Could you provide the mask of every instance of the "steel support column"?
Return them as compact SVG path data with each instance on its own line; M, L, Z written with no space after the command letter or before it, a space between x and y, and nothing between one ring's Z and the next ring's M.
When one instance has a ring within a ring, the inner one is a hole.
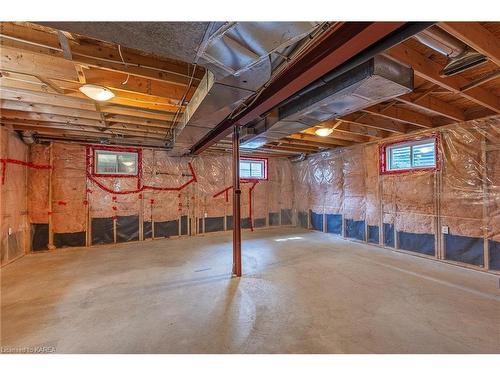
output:
M240 129L238 125L233 126L233 155L233 210L233 268L232 272L234 276L241 277L242 272L241 257L241 211L240 202L241 198L240 181L239 166L240 152L239 147Z

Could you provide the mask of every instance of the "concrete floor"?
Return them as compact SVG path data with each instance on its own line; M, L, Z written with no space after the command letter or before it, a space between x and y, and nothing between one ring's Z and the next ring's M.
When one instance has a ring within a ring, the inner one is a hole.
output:
M328 234L281 228L244 234L243 266L244 278L231 279L231 232L183 239L124 244L86 249L69 249L27 256L2 269L1 302L1 346L8 347L52 346L60 353L396 353L500 353L500 293L498 277L479 272L362 244L341 240Z

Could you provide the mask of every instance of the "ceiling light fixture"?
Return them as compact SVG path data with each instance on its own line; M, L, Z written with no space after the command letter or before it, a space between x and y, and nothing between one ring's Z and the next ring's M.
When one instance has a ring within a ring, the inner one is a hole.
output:
M320 128L315 130L315 134L322 137L325 137L329 135L333 132L333 129L329 128Z
M114 97L115 95L112 91L107 88L103 86L91 84L85 84L79 88L79 92L80 91L87 96L92 99L98 101L106 101Z

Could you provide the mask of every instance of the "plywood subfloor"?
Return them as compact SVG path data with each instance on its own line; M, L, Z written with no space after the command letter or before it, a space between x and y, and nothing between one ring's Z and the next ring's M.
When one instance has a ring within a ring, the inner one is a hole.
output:
M8 348L41 346L54 347L57 352L112 353L463 353L500 352L500 298L498 277L366 245L342 240L327 234L282 228L244 234L244 278L231 279L231 233L226 233L181 239L125 244L87 249L69 249L27 256L2 269L1 301L2 310L1 345Z

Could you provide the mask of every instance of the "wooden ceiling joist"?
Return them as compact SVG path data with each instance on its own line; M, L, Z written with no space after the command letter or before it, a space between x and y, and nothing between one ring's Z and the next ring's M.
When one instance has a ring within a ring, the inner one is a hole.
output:
M40 134L68 134L91 135L98 137L104 138L111 135L115 135L131 137L141 137L145 139L150 139L160 141L165 141L165 136L161 134L151 134L147 132L130 129L124 130L116 128L109 128L101 129L84 126L78 126L66 124L39 122L40 121L12 120L8 119L1 122L5 125L11 125L17 130L33 130Z
M431 96L432 95L421 96L417 93L410 93L396 98L397 101L432 112L437 115L446 117L452 120L457 121L465 121L466 117L463 111L459 108L453 105L439 99Z
M123 73L184 86L188 85L192 76L195 81L199 81L204 76L204 69L199 66L196 70L193 77L193 68L191 64L156 56L143 54L138 51L121 47L121 56L118 45L107 43L84 37L75 36L68 41L74 63ZM24 24L4 22L0 33L3 44L42 54L63 57L63 51L60 45L57 32L50 32ZM125 62L121 60L122 55Z
M82 99L88 102L94 102L77 89L82 85L73 83L53 80L50 80L52 84L47 84L48 79L44 77L37 77L38 82L31 81L17 78L13 79L9 78L9 71L0 79L1 86L6 88L26 90L44 93L50 93L62 95L68 97L73 97ZM147 96L139 93L119 92L111 90L116 96L107 101L107 103L126 106L143 109L165 112L174 114L178 111L184 112L183 107L175 103L169 98L163 98L152 96ZM53 87L57 84L57 88Z
M315 128L330 127L331 124L335 125L333 132L331 133L329 137L341 140L356 142L367 142L377 137L363 134L360 134L346 130L345 129L344 122L340 121L333 120L329 120L316 125ZM311 128L310 129L306 129L303 133L315 135L315 129Z
M403 43L396 46L386 51L387 55L405 64L412 66L415 74L453 93L457 94L493 111L500 113L500 99L491 93L480 87L476 87L466 91L461 91L461 88L471 82L462 76L458 75L447 77L442 77L440 73L444 67L430 59Z
M94 102L90 100L52 93L49 92L37 91L0 86L0 90L1 98L10 102L27 103L30 105L38 105L47 108L51 107L64 108L71 111L75 111L96 112L95 106ZM120 106L109 103L101 103L101 108L102 112L110 114L144 118L160 122L165 121L170 122L174 119L174 114L157 111L147 110L124 106Z
M15 124L19 125L24 124L32 125L42 127L52 127L60 129L68 129L73 128L74 130L78 129L83 132L90 131L97 131L104 132L107 130L116 130L125 133L129 132L134 133L139 133L147 135L150 134L155 134L164 138L165 138L168 133L167 131L155 130L147 129L136 126L129 126L122 124L111 124L108 126L96 126L95 124L83 123L76 124L61 122L32 119L32 120L21 119L2 115L1 120L3 124Z
M390 107L385 107L382 105L377 105L363 109L363 112L369 113L374 115L379 116L386 118L390 120L394 120L416 126L425 128L429 128L433 127L432 120L427 116L421 113L413 111L403 108L399 108L394 105Z
M354 143L350 141L341 140L329 137L321 137L311 134L299 133L297 134L292 134L286 137L292 140L297 140L297 142L306 141L310 142L314 142L322 145L339 146L348 146Z
M343 121L361 125L369 127L398 134L402 134L407 133L410 129L409 125L392 120L375 116L370 114L364 114L361 116L352 114L347 116L342 117Z

